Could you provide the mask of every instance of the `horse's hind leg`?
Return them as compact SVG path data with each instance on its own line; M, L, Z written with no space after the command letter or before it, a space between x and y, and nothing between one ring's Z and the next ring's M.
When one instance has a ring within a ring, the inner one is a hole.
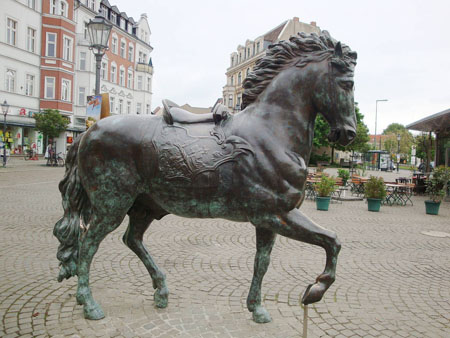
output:
M101 212L96 211L95 210L87 231L83 236L80 247L78 267L78 288L76 297L79 305L84 305L84 315L86 319L91 319L95 320L104 318L104 313L100 306L93 298L89 285L89 275L91 262L101 242L106 236L108 234L117 228L121 223L126 214L126 212L129 207L125 207L121 212ZM133 202L129 201L130 205Z
M253 278L249 294L247 300L247 306L249 311L253 313L253 320L258 323L266 323L271 321L271 317L265 308L261 306L261 289L263 277L267 271L270 261L270 255L277 235L272 231L256 227L256 242L257 250L255 258Z
M129 213L130 221L126 232L123 237L124 243L141 259L148 271L152 279L154 289L156 289L154 296L155 305L160 308L165 308L168 303L168 295L169 293L166 285L164 273L160 270L154 261L143 243L143 235L153 220L153 216L150 211L142 207L134 206Z
M278 234L300 241L320 246L326 250L326 265L323 273L317 277L314 284L309 285L302 298L302 303L306 305L321 300L324 294L334 281L335 278L337 259L341 246L334 232L325 229L316 224L304 215L299 210L295 209L284 215L273 215L259 221Z

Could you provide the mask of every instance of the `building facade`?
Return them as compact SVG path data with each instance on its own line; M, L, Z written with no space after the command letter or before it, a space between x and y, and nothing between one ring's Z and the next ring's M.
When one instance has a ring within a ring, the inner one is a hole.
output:
M223 102L231 111L236 112L240 111L243 89L242 84L245 79L253 68L258 60L265 56L268 46L286 39L301 32L310 33L320 33L320 29L314 21L308 24L299 21L298 17L293 18L282 23L265 34L260 36L253 40L247 40L244 45L238 45L237 50L230 55L230 66L226 72L227 83L223 88Z
M44 141L42 136L34 130L35 121L32 115L48 109L56 109L69 120L68 128L56 140L56 151L65 153L70 143L77 135L85 130L86 108L87 97L95 93L95 57L89 47L88 22L99 14L105 17L113 26L109 42L109 49L102 60L101 77L101 92L109 94L111 114L151 114L153 67L150 55L153 49L150 44L151 32L146 14L142 14L138 22L105 0L4 0L3 7L6 13L0 17L0 102L6 100L10 106L7 122L8 129L4 138L11 153L23 153L25 147L36 143L38 154L44 153Z
M2 0L2 9L0 19L0 98L1 104L6 100L10 106L6 121L7 125L6 135L3 135L3 117L0 122L0 140L6 142L7 149L12 153L22 153L26 146L34 143L42 151L42 139L34 129L35 122L31 116L40 109L40 66L41 44L41 22L42 0Z

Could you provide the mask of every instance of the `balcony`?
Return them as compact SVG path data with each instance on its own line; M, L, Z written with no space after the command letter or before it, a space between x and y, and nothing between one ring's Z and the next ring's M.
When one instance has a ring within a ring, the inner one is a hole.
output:
M136 71L141 72L145 72L151 74L153 74L153 67L147 64L143 63L137 63L136 67Z

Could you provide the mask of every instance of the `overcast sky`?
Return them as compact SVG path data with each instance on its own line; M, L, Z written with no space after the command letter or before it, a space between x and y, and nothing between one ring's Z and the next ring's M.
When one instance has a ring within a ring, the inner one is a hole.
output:
M301 0L236 0L220 1L208 0L110 0L111 4L138 20L141 13L147 13L152 34L150 38L154 50L151 54L154 66L153 93L152 109L161 104L161 99L168 98L181 105L188 102L191 106L212 106L218 97L222 97L222 88L226 82L225 73L230 61L230 54L248 39L253 39L263 34L286 20L298 16L302 22L316 21L321 30L328 30L334 38L343 42L358 53L358 64L355 71L355 99L365 117L365 122L373 134L375 125L375 100L388 98L389 102L378 103L378 134L391 122L408 124L426 116L450 108L450 0L376 0L305 1Z

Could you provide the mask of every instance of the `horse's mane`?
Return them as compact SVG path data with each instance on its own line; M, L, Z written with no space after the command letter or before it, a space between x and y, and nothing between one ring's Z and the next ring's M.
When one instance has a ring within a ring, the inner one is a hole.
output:
M348 46L342 44L342 56L335 55L335 49L339 42L332 38L327 31L323 31L319 36L315 33L308 34L301 32L296 36L291 37L288 41L281 41L268 47L267 53L264 57L257 61L254 69L249 74L243 83L244 91L242 97L242 109L253 103L269 84L275 76L285 69L291 66L295 63L295 67L303 67L312 62L319 62L332 57L331 63L342 73L352 73L348 75L353 77L353 70L356 63L356 52L351 51Z

